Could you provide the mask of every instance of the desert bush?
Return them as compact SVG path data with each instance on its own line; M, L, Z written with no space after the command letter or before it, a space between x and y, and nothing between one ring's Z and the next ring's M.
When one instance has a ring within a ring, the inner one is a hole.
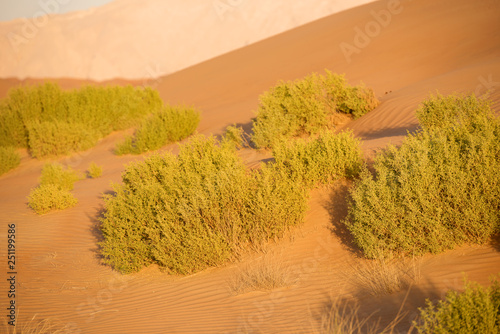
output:
M87 170L88 176L90 176L92 178L97 178L101 176L102 174L103 168L100 166L99 166L93 162L89 165L88 172Z
M20 157L19 155L13 147L0 147L0 175L1 175L7 172L12 169L16 168L20 163Z
M414 324L419 333L430 333L434 334L447 333L500 333L500 284L498 280L494 279L490 287L485 288L476 283L467 282L465 289L462 293L454 291L449 291L444 299L435 304L427 299L425 308L420 308L420 317Z
M40 184L42 186L51 184L57 186L63 190L73 190L75 182L81 179L81 175L75 171L70 168L64 168L61 164L55 163L48 163L44 165L41 173Z
M211 266L216 266L232 258L241 250L280 236L286 228L302 221L306 207L306 193L287 179L284 174L267 167L260 171L247 171L235 151L234 145L224 141L219 145L213 137L194 136L187 144L181 145L179 155L175 156L169 153L153 155L144 161L129 165L123 175L123 184L114 186L116 194L104 197L106 210L101 227L105 241L101 243L101 250L106 262L121 272L132 272L153 263L173 273L186 274L196 272Z
M374 164L375 178L367 169L362 172L351 193L352 198L346 223L356 242L368 258L389 258L395 254L417 255L429 252L436 253L464 243L484 243L491 235L500 230L500 128L500 121L492 115L487 103L474 97L436 96L423 104L416 115L423 118L422 131L408 136L399 148L391 146L376 157ZM438 112L446 120L433 119L432 112L436 105L441 108ZM456 110L460 110L460 121L456 121Z
M276 144L273 149L273 156L276 162L274 166L277 168L283 169L293 182L297 182L312 187L319 183L323 184L327 184L344 177L353 177L359 174L362 164L360 144L359 140L355 139L351 132L343 132L336 134L330 131L322 131L316 139L297 139L281 141Z
M200 120L200 113L191 107L174 107L168 106L146 118L135 134L134 138L129 137L122 143L117 146L116 153L120 155L123 154L140 154L149 151L158 149L165 145L185 138L192 134L196 129Z
M37 214L44 214L54 210L61 210L75 206L78 202L68 190L63 189L59 186L55 184L44 184L36 188L31 191L28 197L28 203L29 207L33 209Z
M354 87L348 85L343 76L326 71L325 75L312 74L300 80L286 82L282 81L260 96L258 109L256 118L253 123L253 133L252 140L259 147L273 147L276 141L283 140L296 136L316 134L322 129L334 126L333 121L334 115L338 113L348 114L355 118L359 117L376 107L378 103L372 90L366 88L362 85Z
M473 95L465 96L452 95L445 97L440 94L433 95L427 100L423 102L417 113L418 120L422 126L427 129L435 129L448 130L452 131L456 128L466 127L468 130L472 130L472 128L476 122L483 122L492 117L489 101L477 98Z
M139 120L152 112L161 108L162 102L157 92L149 88L117 87L101 87L87 86L78 90L64 91L55 83L47 83L39 86L26 86L10 90L7 98L0 102L0 146L9 146L29 148L32 154L37 158L49 155L64 155L75 151L84 150L94 145L101 138L116 130L121 130L131 127Z

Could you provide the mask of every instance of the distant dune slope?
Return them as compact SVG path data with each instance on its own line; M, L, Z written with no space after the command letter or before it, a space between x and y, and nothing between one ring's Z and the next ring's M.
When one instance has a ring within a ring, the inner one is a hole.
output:
M52 15L0 23L0 77L34 78L47 77L70 77L84 79L103 80L120 77L130 79L156 77L174 72L205 60L317 19L373 0L336 1L314 0L307 1L293 0L209 0L147 0L141 1L117 0L102 7L80 12L57 15L64 6L64 0L40 1L40 12Z

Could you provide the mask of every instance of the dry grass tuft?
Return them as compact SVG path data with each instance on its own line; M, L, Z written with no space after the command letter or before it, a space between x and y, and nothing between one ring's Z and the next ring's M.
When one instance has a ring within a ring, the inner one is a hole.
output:
M402 310L408 296L409 289L398 312L392 321L385 327L381 329L380 319L374 317L375 312L365 317L360 316L360 307L358 303L352 300L352 302L338 298L331 298L329 303L325 307L317 319L316 323L312 323L311 332L317 334L391 334L396 333L395 327L399 324L406 314Z
M298 280L294 276L289 266L288 266L278 257L274 257L269 254L259 259L248 264L241 268L239 272L228 283L231 292L236 295L252 291L267 291L282 287L288 286L293 284Z
M37 319L37 314L35 314L29 321L21 325L16 321L16 326L9 325L5 319L4 322L4 329L6 334L56 334L69 333L67 329L56 323L50 319Z
M387 260L383 259L377 260L368 260L361 261L351 266L352 270L348 275L352 278L354 283L366 291L373 295L391 294L409 287L419 282L421 275L421 268L422 264L420 259L401 259Z
M356 304L352 306L347 303L341 303L339 299L336 299L330 304L320 316L319 325L315 333L333 334L356 333L362 334L363 333L377 333L378 323L370 324L371 315L363 319L360 319L359 315L359 305Z

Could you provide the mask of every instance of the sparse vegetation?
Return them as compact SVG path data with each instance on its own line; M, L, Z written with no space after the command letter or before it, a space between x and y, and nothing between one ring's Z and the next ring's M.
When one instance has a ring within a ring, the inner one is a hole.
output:
M102 176L103 169L102 166L98 166L95 162L92 162L89 166L89 167L87 172L90 178L98 178L98 177Z
M375 317L375 312L366 316L360 316L360 307L358 303L354 301L341 300L340 298L336 297L331 299L319 316L319 322L313 326L312 332L320 334L386 334L399 333L394 328L403 320L403 315L400 310L393 320L385 327L380 326L380 320Z
M288 266L278 259L267 256L257 261L248 264L239 271L237 275L229 282L229 286L232 293L236 294L240 294L252 291L266 291L276 289L276 288L288 286L294 283L296 279Z
M20 157L19 155L13 147L0 147L0 175L1 175L17 167L20 163Z
M389 258L397 254L418 255L429 252L438 253L464 243L483 243L500 229L500 119L493 117L488 103L472 95L463 97L437 95L424 102L417 114L422 124L422 131L408 136L399 148L392 146L376 157L374 165L375 177L367 170L363 171L353 190L347 226L368 258Z
M116 151L117 155L128 154L140 154L149 151L158 149L167 144L178 141L187 137L195 131L200 121L200 113L193 108L189 107L172 107L168 106L153 114L144 120L136 132L134 138L130 137L126 138L124 142L118 145Z
M116 194L105 196L106 211L101 228L105 241L101 243L101 250L106 262L123 273L132 272L153 263L173 273L189 274L217 265L234 258L239 251L258 246L267 240L279 237L289 227L302 221L307 206L306 191L292 182L279 170L265 167L259 171L247 171L236 153L234 145L224 141L219 145L213 137L194 136L187 144L181 145L178 157L171 154L154 155L142 162L129 165L123 176L123 185L115 185Z
M359 140L354 138L351 132L343 132L336 134L330 131L321 131L319 135L316 139L297 139L278 142L273 149L273 155L276 162L274 166L285 171L292 181L312 187L318 184L327 184L344 177L353 177L358 175L361 169L362 163L360 144Z
M152 112L161 108L162 102L157 92L149 88L117 87L103 87L87 86L78 90L64 91L55 83L47 83L39 86L27 87L21 87L11 90L7 98L0 102L0 147L10 146L28 148L33 156L37 158L68 154L72 152L88 149L96 144L97 140L116 130L122 130L133 126L136 122Z
M296 136L316 134L322 129L333 127L336 114L346 114L356 118L375 108L379 103L372 90L367 88L362 85L353 87L347 84L344 76L326 71L325 76L314 73L300 80L285 82L280 82L274 87L260 96L260 101L256 119L253 124L253 132L252 141L260 148L272 148L279 141L288 139Z
M61 210L75 206L78 202L76 198L68 191L63 189L59 186L54 184L45 184L33 189L28 197L28 203L29 207L33 209L37 214L44 214L54 210Z
M444 299L435 304L427 299L425 308L420 308L420 317L414 324L419 333L439 334L450 333L500 333L500 283L498 279L494 279L490 287L485 288L476 283L466 282L465 290L461 293L454 291L449 291Z
M387 260L381 259L365 261L364 260L353 265L351 270L345 274L359 287L368 293L374 295L390 294L404 289L409 287L413 284L418 282L420 278L420 270L421 263L415 259L408 260L400 259Z

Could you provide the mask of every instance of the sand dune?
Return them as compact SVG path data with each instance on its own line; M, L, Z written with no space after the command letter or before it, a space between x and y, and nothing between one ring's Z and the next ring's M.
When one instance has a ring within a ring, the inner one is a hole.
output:
M72 77L81 79L106 80L118 77L132 79L154 78L174 72L208 59L255 42L317 19L374 0L357 0L346 2L315 0L306 3L301 1L225 0L201 1L197 0L181 1L149 0L143 1L119 0L100 7L84 11L58 15L64 6L64 1L40 1L40 12L50 14L45 16L0 23L0 46L2 50L0 66L0 77L15 77L23 79L27 77L44 78Z
M83 172L92 160L104 167L104 175L99 179L76 182L74 193L80 203L74 208L38 217L26 207L26 195L35 187L44 161L31 160L25 153L21 166L0 178L0 216L3 223L16 223L19 227L19 301L21 321L33 316L53 318L80 333L253 333L311 333L322 309L337 297L347 304L359 300L361 315L381 316L384 324L393 319L405 297L405 291L376 298L359 289L346 274L353 263L360 260L340 232L332 233L331 228L339 227L346 211L345 194L348 185L340 183L332 190L313 191L305 224L279 243L269 246L269 251L294 270L296 280L293 285L270 292L251 292L236 296L230 293L227 282L246 261L255 261L260 255L250 256L248 260L221 268L214 268L189 277L171 277L152 267L132 275L122 276L100 263L96 250L100 235L95 230L96 220L103 206L101 194L111 190L110 182L120 182L124 164L143 157L116 157L112 152L114 145L125 133L114 133L89 151L58 160ZM280 79L294 79L325 68L345 74L351 83L362 81L374 89L383 103L369 114L344 126L364 140L363 147L367 156L390 143L400 144L406 133L418 127L414 113L420 102L431 93L474 92L479 95L490 94L496 113L500 111L500 28L498 1L422 0L401 2L394 9L385 1L379 1L330 16L200 64L148 82L158 89L165 102L194 104L204 111L199 132L219 134L227 124L237 123L249 127L260 94ZM405 330L409 327L417 307L424 305L425 298L441 298L447 289L460 289L463 273L482 284L488 284L488 277L500 271L499 240L494 241L492 245L466 246L435 256L425 256L422 261L420 281L413 287L403 308L407 313L397 329ZM256 152L242 151L242 156L249 165L254 165L263 157ZM10 79L0 81L1 94L20 82ZM89 82L64 79L60 83L68 88ZM348 45L359 50L347 56L340 47ZM381 12L389 13L385 26L377 20ZM363 44L358 36L360 30L369 36ZM176 144L164 148L176 152ZM4 228L1 239L6 241ZM2 294L2 306L7 298Z

